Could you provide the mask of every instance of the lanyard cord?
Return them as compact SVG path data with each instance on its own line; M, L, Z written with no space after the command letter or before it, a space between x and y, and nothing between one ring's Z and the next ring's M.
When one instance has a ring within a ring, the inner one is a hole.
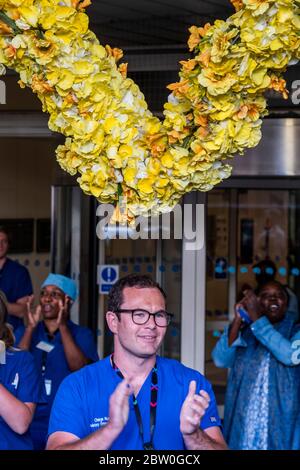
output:
M47 362L48 358L48 352L47 352L43 350L42 353L42 362L41 366L42 372L42 376L44 376L46 371ZM48 332L46 332L47 338L49 342L53 341L55 337L55 335Z
M145 443L144 438L144 434L142 418L136 397L133 394L133 402L135 414L139 429L139 433L141 437L143 444L143 450L154 450L153 439L156 421L157 400L158 386L157 365L156 363L152 370L151 379L151 387L150 410L150 441ZM111 355L111 360L112 366L115 371L120 378L124 379L123 374L114 362L113 355Z

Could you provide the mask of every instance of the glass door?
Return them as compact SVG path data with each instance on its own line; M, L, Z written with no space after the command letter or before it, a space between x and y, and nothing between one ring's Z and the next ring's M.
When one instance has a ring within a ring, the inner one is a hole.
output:
M207 262L206 283L205 372L207 377L213 385L219 405L223 405L226 391L227 370L215 367L211 358L211 352L223 331L234 315L234 304L238 294L245 284L255 288L257 284L255 276L257 270L255 266L259 261L268 260L275 264L276 280L290 287L299 299L300 295L300 190L260 189L239 188L241 189L221 189L212 191L208 194L207 211Z

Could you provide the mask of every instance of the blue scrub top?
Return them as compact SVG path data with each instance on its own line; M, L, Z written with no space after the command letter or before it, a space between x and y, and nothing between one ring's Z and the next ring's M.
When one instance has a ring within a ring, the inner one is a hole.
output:
M41 384L40 375L37 370L32 355L26 351L21 351L12 348L6 351L6 364L0 364L0 383L14 396L22 402L35 403L39 402L40 396ZM33 444L28 430L23 436L15 433L0 416L0 450L29 450L33 449Z
M32 285L29 273L26 267L19 264L19 263L7 258L3 266L0 270L0 288L5 294L9 303L15 303L19 299L26 296L31 295L33 292ZM8 322L16 329L23 324L23 320L13 315L8 315Z
M109 398L121 380L111 365L109 356L95 364L87 366L65 379L61 385L55 399L52 409L49 426L49 435L58 431L71 433L82 439L106 424L109 418ZM155 450L185 450L184 442L180 430L180 413L182 405L188 393L190 380L196 380L198 392L202 389L208 392L211 402L201 422L201 430L221 425L213 392L210 383L198 372L189 368L174 360L157 357L158 393L156 423L153 442ZM142 450L143 448L132 400L130 396L130 409L128 421L122 432L114 442L111 448L113 450ZM144 442L148 441L150 437L150 400L151 372L143 385L137 397L138 404L142 417L144 432Z
M59 386L63 379L71 373L67 363L59 329L52 337L48 335L44 322L40 322L33 333L30 351L34 357L38 369L43 379L44 383L41 402L37 407L35 415L31 427L31 434L34 441L35 449L41 449L45 447L50 413L53 401ZM68 320L68 327L76 344L90 361L97 361L99 359L92 331L87 328L79 326ZM24 335L25 327L23 325L15 332L16 346ZM40 341L46 343L54 348L48 353L39 348Z

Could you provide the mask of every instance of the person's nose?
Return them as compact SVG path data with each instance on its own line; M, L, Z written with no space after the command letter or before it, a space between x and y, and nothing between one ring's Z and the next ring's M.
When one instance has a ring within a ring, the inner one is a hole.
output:
M48 302L47 303L52 301L52 297L51 293L44 293L42 297L42 299L44 302Z
M153 329L157 327L156 326L155 319L153 314L151 314L150 313L149 318L146 324L146 327Z
M276 300L278 299L278 296L275 294L271 294L269 297L269 300L273 300L271 301Z

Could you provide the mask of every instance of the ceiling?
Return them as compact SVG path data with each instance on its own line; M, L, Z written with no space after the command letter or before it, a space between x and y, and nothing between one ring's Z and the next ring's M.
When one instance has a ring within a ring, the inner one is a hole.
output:
M188 29L192 24L201 25L207 22L212 22L217 18L224 19L232 14L234 10L229 0L92 0L92 4L86 11L90 18L90 29L96 33L102 44L109 44L114 47L123 47L135 49L163 46L172 47L186 44L188 37Z

